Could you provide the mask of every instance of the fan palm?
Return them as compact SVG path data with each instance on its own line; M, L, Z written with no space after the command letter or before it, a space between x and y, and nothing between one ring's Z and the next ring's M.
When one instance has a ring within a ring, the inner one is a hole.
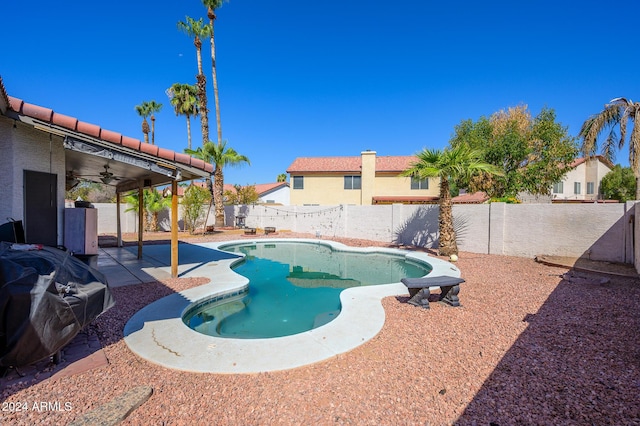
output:
M154 188L150 190L145 190L144 198L146 210L151 215L150 231L157 231L159 227L158 226L158 216L161 211L168 209L171 205L171 199L168 197L164 197L161 192L160 192Z
M439 255L448 256L458 253L455 230L453 225L452 202L450 191L450 182L460 178L469 177L480 171L492 175L502 175L497 167L481 161L482 155L481 151L471 149L466 145L462 144L451 148L440 150L425 149L416 154L417 160L411 167L402 173L403 176L409 176L421 179L430 178L440 178L439 219Z
M186 153L214 165L213 182L213 201L215 205L215 226L220 227L224 226L224 215L223 192L224 181L223 168L227 166L238 166L244 163L250 164L250 160L245 156L238 153L232 148L227 146L227 142L223 141L219 145L209 141L204 147L200 147L196 150L185 150Z
M158 112L162 109L162 104L158 103L154 100L147 102L151 121L151 144L154 145L155 143L155 116L154 114Z
M185 115L187 123L188 143L188 149L192 148L191 139L191 116L198 114L197 97L197 88L193 85L177 83L174 83L167 91L171 104L174 108L176 115Z
M202 136L202 145L204 146L209 140L209 133L208 114L206 90L206 78L203 73L201 47L202 49L202 38L210 35L211 31L210 26L205 24L202 18L196 20L186 15L186 22L179 21L177 25L179 30L185 32L188 36L193 37L196 49L198 72L197 76L198 98L200 103L199 110L201 120Z
M612 162L615 158L615 148L622 149L625 143L628 121L632 122L633 126L629 140L629 164L634 174L636 181L636 190L635 199L640 201L640 154L640 127L637 122L640 117L640 103L623 98L615 98L608 103L600 113L591 116L582 125L579 135L583 140L582 149L585 156L594 155L598 150L597 139L603 130L609 129L609 133L601 149L601 154ZM619 138L615 131L616 127L619 127L620 133Z
M149 125L147 121L147 117L151 116L151 112L149 107L149 103L145 101L141 104L135 106L135 109L139 115L143 118L142 126L142 130L144 137L144 142L149 144Z
M217 130L217 138L218 144L222 144L222 136L219 99L218 86L217 82L216 59L214 31L214 21L216 18L215 10L222 6L224 0L202 0L203 5L207 8L207 15L209 20L211 52L212 66L212 80L214 92L214 96Z

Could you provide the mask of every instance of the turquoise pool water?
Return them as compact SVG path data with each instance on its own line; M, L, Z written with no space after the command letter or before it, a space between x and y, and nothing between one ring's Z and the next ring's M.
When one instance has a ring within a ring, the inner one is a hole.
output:
M232 338L265 338L286 336L307 331L325 324L335 318L340 312L340 292L346 288L399 282L402 277L421 277L432 271L430 265L408 260L402 255L382 253L360 253L348 251L338 251L320 243L281 242L273 243L265 242L220 247L225 251L246 254L244 261L234 267L234 271L250 279L248 291L191 307L182 319L190 328L207 335Z

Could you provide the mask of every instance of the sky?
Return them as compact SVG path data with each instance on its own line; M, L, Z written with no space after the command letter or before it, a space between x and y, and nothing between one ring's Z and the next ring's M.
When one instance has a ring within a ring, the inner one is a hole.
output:
M446 148L459 122L478 119L510 107L526 104L534 117L544 108L554 109L558 121L575 137L584 121L616 96L637 100L640 94L639 61L636 31L640 2L628 2L616 6L598 1L475 1L347 0L339 2L231 0L218 9L215 24L216 60L223 139L233 148L250 159L251 165L225 169L225 182L239 185L274 182L297 157L358 156L365 150L374 150L379 155L412 155L424 148ZM176 27L187 16L208 19L200 0L115 0L104 2L30 0L1 5L4 37L0 58L0 74L9 95L143 141L140 118L134 106L153 99L164 107L156 116L155 143L161 147L181 152L187 147L186 118L176 116L165 92L173 83L195 83L197 65L194 41ZM201 53L208 86L210 139L216 140L210 45L205 39ZM202 143L199 117L192 120L193 149ZM617 154L616 162L628 166L628 146Z

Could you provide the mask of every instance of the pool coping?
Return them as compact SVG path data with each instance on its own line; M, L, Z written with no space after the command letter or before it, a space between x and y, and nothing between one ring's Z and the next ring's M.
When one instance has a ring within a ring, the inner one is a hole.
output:
M237 274L231 268L234 263L241 261L240 257L236 259L226 259L209 262L194 269L185 264L182 269L188 271L180 277L205 277L210 279L210 283L167 296L146 306L131 317L124 329L124 339L130 350L143 359L163 367L190 372L227 374L252 373L287 370L323 361L356 348L377 335L384 325L385 313L380 300L386 297L407 295L408 291L402 282L364 287L354 287L343 290L340 296L342 307L341 313L332 321L320 327L295 335L264 339L238 339L207 336L191 329L182 322L182 315L194 303L240 289L248 284L247 278ZM299 242L324 244L343 251L403 254L408 258L428 262L433 268L430 274L460 277L460 270L452 263L432 257L425 253L391 248L371 247L353 247L329 240L293 238L260 238L196 244L203 247L224 251L221 247L236 244L253 244L269 242Z

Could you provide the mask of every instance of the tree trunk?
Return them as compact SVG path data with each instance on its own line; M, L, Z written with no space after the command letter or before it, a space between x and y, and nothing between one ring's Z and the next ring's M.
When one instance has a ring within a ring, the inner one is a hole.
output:
M145 117L143 120L142 126L142 130L144 137L144 141L145 143L149 143L149 138L148 134L149 132L149 125Z
M151 115L151 144L154 145L155 143L155 116L153 115Z
M211 45L212 71L212 80L214 92L214 98L216 118L217 130L217 136L218 144L222 144L222 135L221 124L220 111L219 96L217 80L216 61L215 47L214 36L214 25L215 15L210 8L208 15L210 19L211 33L210 41Z
M223 193L223 189L224 181L222 168L217 166L214 172L214 194L215 216L215 227L224 227L224 212Z
M206 77L202 74L200 74L196 76L197 78L197 84L200 102L200 111L202 134L202 146L204 146L209 140L208 110L207 109L206 82Z
M439 219L439 254L442 256L450 256L454 254L458 255L458 250L456 240L456 236L453 224L452 206L452 202L449 187L449 182L447 178L443 177L440 182Z
M636 175L636 186L635 199L636 201L640 200L640 179L639 172L634 170L634 172Z
M191 128L190 117L191 116L187 115L187 123L188 141L188 149L191 150L192 143L191 142Z
M202 147L209 141L208 109L207 108L206 83L206 78L203 72L202 66L201 41L197 36L193 43L196 46L197 54L198 73L196 77L197 81L198 94L200 103L200 111L202 134Z

